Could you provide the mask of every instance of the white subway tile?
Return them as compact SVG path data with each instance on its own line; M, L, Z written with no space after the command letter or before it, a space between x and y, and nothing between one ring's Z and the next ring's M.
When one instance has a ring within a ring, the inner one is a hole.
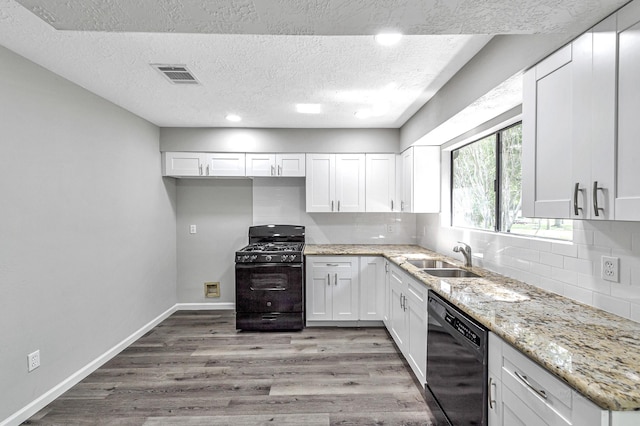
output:
M563 269L552 267L552 278L561 282L576 285L577 281L577 272L573 271L570 271Z
M564 284L564 296L572 299L589 305L593 305L593 293L592 291L568 284Z
M560 295L564 295L564 283L559 281L543 277L541 277L539 281L539 286L543 289L547 290Z
M562 255L562 256L577 257L577 252L578 250L576 245L571 243L565 243L554 242L552 245L552 253Z
M581 245L577 245L578 251L577 257L583 259L587 259L591 260L595 262L600 260L601 256L611 256L611 248L608 247L584 245L580 244Z
M577 283L575 284L579 287L600 293L610 295L611 291L612 283L591 275L578 274Z
M640 322L640 304L631 303L631 310L630 319L637 322Z
M540 258L540 252L538 251L525 248L517 247L512 247L505 248L504 253L511 257L523 260L535 262L539 262Z
M611 296L619 299L628 301L640 305L640 286L630 285L617 284L613 283L611 286Z
M550 253L552 249L552 245L551 241L547 241L536 239L531 239L529 248L533 250L537 250L537 251Z
M579 244L594 245L594 232L587 230L574 230L573 236L573 240L574 244Z
M595 233L595 245L607 247L611 247L612 249L631 250L632 248L632 237L633 233L631 227L613 222L612 229L608 232L599 232Z
M595 292L593 294L593 302L594 306L604 310L611 313L621 316L625 318L630 318L631 314L631 303L620 299L615 298Z
M589 260L570 257L565 257L563 267L566 270L577 272L583 274L593 275L593 262Z
M551 266L539 263L532 262L530 265L530 269L531 273L544 277L550 278L552 275L552 268Z
M562 255L542 252L540 254L540 263L551 266L559 268L563 268L564 262L564 258Z

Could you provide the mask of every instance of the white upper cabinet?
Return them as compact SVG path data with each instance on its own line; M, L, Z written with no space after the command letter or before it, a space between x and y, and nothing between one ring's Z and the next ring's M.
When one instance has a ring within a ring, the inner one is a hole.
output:
M396 201L396 154L366 154L366 212L393 212L398 204Z
M184 176L204 176L206 161L206 157L204 153L182 152L165 152L163 155L163 176L170 176L179 177Z
M523 110L523 212L525 216L598 220L640 220L640 169L637 165L640 158L640 146L637 142L640 126L638 115L640 106L640 2L633 2L602 22L567 46L536 66L525 74Z
M640 133L640 119L638 115L640 108L640 2L635 1L624 8L618 13L617 26L617 33L619 45L618 54L618 109L617 128L618 132L617 151L617 168L616 172L617 188L615 199L615 219L620 220L640 220L640 144L638 140Z
M307 176L306 183L306 212L365 212L365 154L307 154L306 161Z
M440 209L440 170L441 152L439 146L415 146L409 148L400 154L400 170L397 174L401 182L397 190L400 195L400 211L414 213L438 213Z
M573 104L572 46L568 45L531 69L524 76L523 101L523 136L522 160L523 216L534 217L569 218L573 191L572 176Z
M305 177L305 154L301 153L284 153L280 154L268 153L246 153L246 175L253 177L273 176L274 177Z
M245 153L207 153L207 176L245 176Z

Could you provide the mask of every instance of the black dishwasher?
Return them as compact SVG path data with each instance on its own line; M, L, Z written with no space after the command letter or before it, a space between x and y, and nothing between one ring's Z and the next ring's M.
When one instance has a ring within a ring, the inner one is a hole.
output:
M487 329L482 326L431 290L428 296L428 320L426 386L427 400L434 415L451 425L459 426L468 425L487 425L487 382L488 334Z

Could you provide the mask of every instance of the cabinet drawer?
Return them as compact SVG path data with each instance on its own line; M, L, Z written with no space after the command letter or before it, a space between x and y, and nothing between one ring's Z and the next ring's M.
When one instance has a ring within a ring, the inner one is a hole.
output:
M529 407L548 424L571 424L572 412L572 388L551 374L509 345L504 344L502 348L502 382L515 396ZM502 394L506 397L507 391Z

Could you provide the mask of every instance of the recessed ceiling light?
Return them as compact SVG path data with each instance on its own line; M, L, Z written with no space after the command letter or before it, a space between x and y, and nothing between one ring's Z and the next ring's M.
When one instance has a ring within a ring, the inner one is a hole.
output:
M228 121L237 122L241 121L242 119L239 115L233 114L228 114L226 117L226 118Z
M321 105L319 104L296 104L296 108L297 112L307 114L317 114L321 113Z
M387 46L393 45L399 42L402 37L402 34L398 33L382 33L375 35L374 38L380 45Z

